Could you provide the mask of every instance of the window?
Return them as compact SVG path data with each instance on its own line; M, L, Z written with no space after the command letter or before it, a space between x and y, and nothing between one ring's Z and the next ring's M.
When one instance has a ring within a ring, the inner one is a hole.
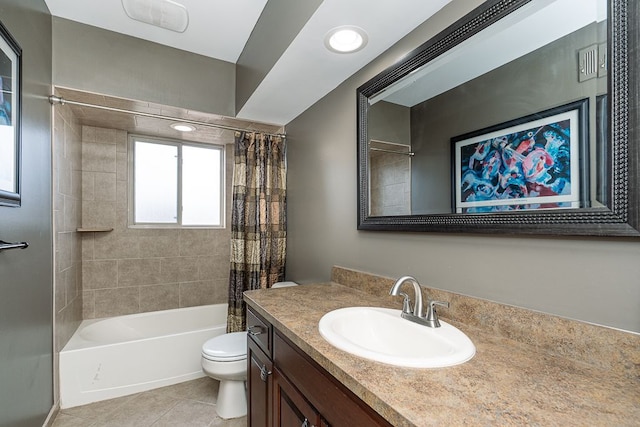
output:
M137 226L180 227L224 227L224 146L198 144L136 136L131 136L129 146L131 163L130 174L130 225Z

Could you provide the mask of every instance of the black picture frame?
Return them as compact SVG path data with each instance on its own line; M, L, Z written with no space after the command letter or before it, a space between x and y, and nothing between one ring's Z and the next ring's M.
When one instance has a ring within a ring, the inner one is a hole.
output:
M589 98L576 101L451 138L452 180L452 208L454 213L491 213L548 209L578 208L589 207L589 151L587 146L589 130Z
M22 77L22 49L1 21L0 23L0 206L20 207L21 201L21 137Z

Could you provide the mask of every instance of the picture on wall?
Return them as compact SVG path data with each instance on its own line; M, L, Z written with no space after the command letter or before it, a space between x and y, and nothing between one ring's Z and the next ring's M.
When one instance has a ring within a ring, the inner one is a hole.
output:
M19 180L20 158L20 72L21 48L0 21L0 205L9 206L20 206L20 184Z
M576 208L587 201L588 161L585 148L588 126L587 120L588 98L579 101L452 138L453 180L453 208L455 213L493 213L507 211Z

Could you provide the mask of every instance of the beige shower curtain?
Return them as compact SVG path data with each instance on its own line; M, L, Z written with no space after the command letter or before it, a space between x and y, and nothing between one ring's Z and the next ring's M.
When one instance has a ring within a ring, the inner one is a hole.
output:
M246 329L245 306L243 299L243 291L270 287L274 283L284 278L286 243L286 163L285 142L282 137L257 133L236 132L233 181L233 194L231 228L231 270L230 268L227 332L242 331Z

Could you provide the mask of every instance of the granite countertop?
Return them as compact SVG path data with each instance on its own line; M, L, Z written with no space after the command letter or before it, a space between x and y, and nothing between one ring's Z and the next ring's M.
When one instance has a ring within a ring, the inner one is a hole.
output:
M477 347L476 355L468 362L458 366L436 369L420 369L396 367L360 358L335 348L322 338L318 330L318 322L325 313L335 309L352 306L378 306L400 308L398 301L373 295L332 282L288 288L249 291L245 293L245 301L277 329L370 406L396 426L468 425L536 425L623 426L640 425L640 379L562 357L550 355L531 346L447 319L451 323L467 334Z

